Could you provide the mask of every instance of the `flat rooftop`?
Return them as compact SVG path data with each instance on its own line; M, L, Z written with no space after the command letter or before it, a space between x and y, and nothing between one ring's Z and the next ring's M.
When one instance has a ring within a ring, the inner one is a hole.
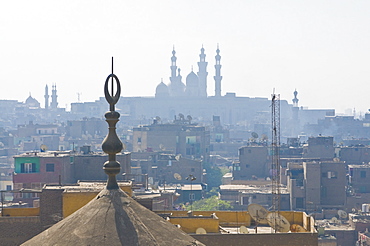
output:
M244 193L271 193L272 188L271 185L261 185L263 186L257 185L236 185L230 184L232 185L222 185L220 186L220 190L238 190ZM283 194L289 194L289 193L288 189L284 186L285 187L280 187L280 193Z

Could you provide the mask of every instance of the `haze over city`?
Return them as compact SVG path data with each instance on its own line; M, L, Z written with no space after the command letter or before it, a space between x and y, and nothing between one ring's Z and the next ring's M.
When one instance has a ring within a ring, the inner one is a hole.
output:
M311 108L334 108L340 113L349 108L364 112L368 110L369 68L370 18L368 14L370 2L364 1L189 1L110 1L65 1L61 2L39 1L34 2L22 1L3 3L0 12L0 26L2 44L0 48L0 77L2 84L0 99L13 99L24 101L30 94L42 102L45 84L57 84L60 108L77 101L79 92L81 101L93 101L104 95L102 89L105 78L111 71L110 57L115 56L115 72L120 78L123 89L122 96L154 96L155 89L163 77L164 83L169 84L171 51L175 46L177 63L185 77L198 62L200 48L204 45L209 76L208 96L214 95L213 77L217 43L220 49L222 58L222 96L227 92L236 92L237 96L258 97L270 97L273 89L290 103L295 89L299 92L299 105Z

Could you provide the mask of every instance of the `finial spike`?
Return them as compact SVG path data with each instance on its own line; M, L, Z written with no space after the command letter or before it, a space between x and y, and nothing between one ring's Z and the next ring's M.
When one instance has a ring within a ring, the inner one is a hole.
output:
M120 113L116 112L114 106L118 101L120 97L121 88L120 83L117 76L113 72L113 56L112 58L112 73L106 78L104 89L105 97L110 106L110 110L105 115L106 120L109 126L108 129L109 129L108 134L103 141L102 146L103 151L109 155L109 161L105 162L103 168L108 177L106 189L119 189L116 178L116 176L120 171L120 164L116 160L116 154L120 152L123 148L123 145L116 133L116 124L119 120ZM112 79L111 84L112 91L109 93L109 82L110 78ZM114 92L114 80L116 80L116 92Z

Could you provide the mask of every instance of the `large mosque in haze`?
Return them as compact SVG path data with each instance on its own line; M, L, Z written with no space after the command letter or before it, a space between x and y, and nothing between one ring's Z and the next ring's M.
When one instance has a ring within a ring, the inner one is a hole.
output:
M207 98L207 78L208 74L207 69L208 62L204 59L206 58L205 50L202 46L200 56L199 54L200 59L198 63L198 72L196 73L192 70L186 77L186 84L184 84L182 80L181 69L177 67L176 60L177 62L176 52L174 49L172 52L171 63L170 70L171 68L170 84L166 85L163 81L157 86L155 96L156 98L177 97L186 97L191 98L195 97L202 98ZM220 97L221 95L221 82L222 78L221 73L221 66L220 62L221 58L219 48L217 47L215 59L216 59L215 72L214 81L215 79L215 96Z

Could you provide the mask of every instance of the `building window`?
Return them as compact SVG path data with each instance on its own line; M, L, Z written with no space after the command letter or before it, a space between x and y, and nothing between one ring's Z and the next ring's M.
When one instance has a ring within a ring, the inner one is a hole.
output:
M366 193L366 189L367 191L366 187L367 186L360 186L360 193Z
M20 198L32 198L33 197L33 193L22 193L21 191L20 196Z
M195 199L195 194L194 193L190 193L189 195L189 199L190 201L194 201Z
M191 172L195 172L195 168L191 168Z
M322 174L322 178L334 179L338 179L337 178L338 175L336 171L329 171L327 172L323 172Z
M7 185L6 188L7 191L11 191L12 188L11 185Z
M327 196L327 187L322 187L321 190L321 198L326 198Z
M246 164L245 167L248 168L251 166L248 164Z
M240 167L239 164L234 164L233 168L235 172L236 171L240 171Z
M301 198L296 198L296 208L302 209L305 207L303 206L304 204L302 196Z
M21 173L35 173L36 171L36 163L21 163Z
M338 176L336 171L329 171L328 174L328 178L331 179L337 179L337 175Z
M186 139L186 143L188 144L192 144L196 143L196 136L187 136Z
M361 171L360 174L361 179L362 178L366 178L366 171Z
M46 172L54 172L54 164L53 163L50 163L46 164Z

